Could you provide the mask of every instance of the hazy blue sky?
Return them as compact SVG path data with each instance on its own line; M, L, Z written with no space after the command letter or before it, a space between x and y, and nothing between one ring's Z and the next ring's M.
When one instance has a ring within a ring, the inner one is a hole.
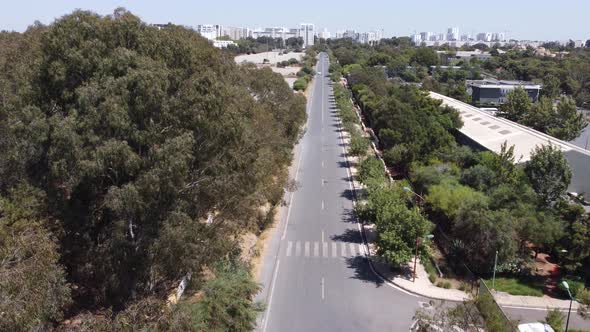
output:
M204 23L254 27L259 26L295 26L301 22L315 23L317 30L327 28L333 32L339 29L351 28L359 30L384 29L386 36L408 35L414 32L426 31L441 32L451 26L459 26L461 34L488 31L509 31L508 36L520 39L590 39L590 0L441 0L403 1L391 0L337 1L307 0L283 1L256 0L234 1L212 0L201 1L177 0L146 1L98 0L93 1L55 0L3 0L0 13L0 29L22 31L35 20L47 23L78 8L91 10L101 14L111 14L114 8L123 6L149 23L173 23L193 26Z

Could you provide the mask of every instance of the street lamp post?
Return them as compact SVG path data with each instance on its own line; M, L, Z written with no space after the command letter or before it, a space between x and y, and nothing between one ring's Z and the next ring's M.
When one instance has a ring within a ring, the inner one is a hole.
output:
M570 303L567 317L566 324L565 332L569 331L568 330L570 317L572 304L573 302L573 298L570 291L569 284L564 280L563 282L562 280L562 285L567 291L570 298Z
M415 255L414 259L413 278L413 282L415 282L416 277L417 257L418 253L419 245L420 244L422 239L419 237L418 236L416 240ZM435 236L431 234L429 234L424 237L426 239L431 239Z

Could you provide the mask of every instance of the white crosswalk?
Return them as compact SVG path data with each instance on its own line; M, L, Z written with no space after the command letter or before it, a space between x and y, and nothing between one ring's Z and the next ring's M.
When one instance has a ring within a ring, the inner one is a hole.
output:
M286 257L304 257L327 258L348 257L360 255L364 255L366 251L363 244L355 243L332 241L325 242L317 241L309 242L311 241L288 241L285 253Z

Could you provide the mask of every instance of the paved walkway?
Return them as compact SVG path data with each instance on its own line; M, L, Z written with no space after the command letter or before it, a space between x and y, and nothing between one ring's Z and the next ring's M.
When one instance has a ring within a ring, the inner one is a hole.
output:
M404 273L393 272L390 265L382 262L378 259L374 242L376 235L373 229L373 225L363 224L363 231L365 236L366 244L369 248L368 253L368 257L371 261L374 271L387 281L411 293L429 298L441 300L461 302L469 299L470 295L463 291L455 289L447 289L438 287L431 283L423 265L418 261L416 265L417 275L415 281L412 280L413 261L409 262L406 267L402 269ZM547 296L540 297L526 296L517 296L502 292L494 292L494 297L500 306L550 309L556 308L563 309L568 309L570 304L569 300L558 299ZM357 177L358 171L356 167L359 163L359 158L348 155L350 169L353 179L353 187L356 192L365 189L364 185L357 181ZM362 121L358 109L355 107L360 122L363 130L368 137L367 129ZM350 142L350 135L345 131L343 137L346 146L348 147ZM371 144L374 154L379 157L381 154L377 149L375 145ZM572 310L577 310L579 303L575 302L572 305Z

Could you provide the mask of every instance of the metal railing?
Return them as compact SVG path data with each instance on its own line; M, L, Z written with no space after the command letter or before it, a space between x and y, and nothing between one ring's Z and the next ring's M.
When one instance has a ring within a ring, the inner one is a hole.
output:
M485 321L487 331L494 332L502 332L507 331L518 332L518 329L515 323L509 319L495 299L493 295L483 279L479 279L479 287L476 304Z

